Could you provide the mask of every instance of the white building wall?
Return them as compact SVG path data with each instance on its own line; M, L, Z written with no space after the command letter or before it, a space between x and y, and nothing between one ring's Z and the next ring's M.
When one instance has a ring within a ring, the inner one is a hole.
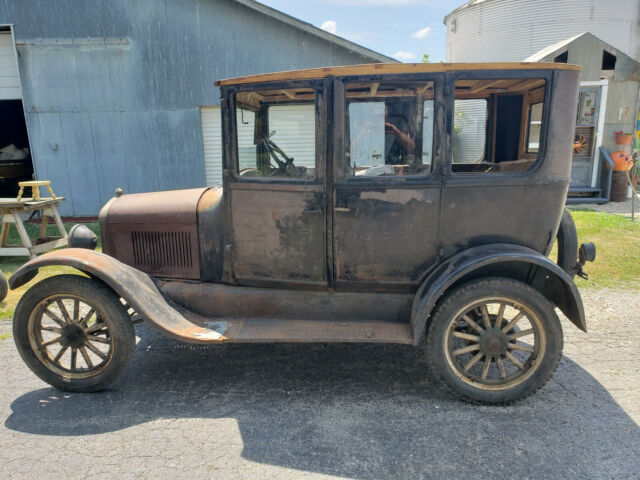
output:
M446 30L446 62L520 61L548 46L578 34L588 31L620 50L640 61L640 0L634 0L542 0L475 0L452 12L445 18Z

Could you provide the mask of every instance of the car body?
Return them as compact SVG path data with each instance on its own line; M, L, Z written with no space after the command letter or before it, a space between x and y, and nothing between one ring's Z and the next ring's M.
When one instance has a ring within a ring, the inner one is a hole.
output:
M583 308L573 276L593 253L563 269L547 258L561 224L570 178L571 154L578 90L578 66L559 64L377 64L281 72L220 81L223 131L223 186L213 188L117 195L99 213L103 253L73 248L48 253L24 265L10 280L12 288L25 284L41 266L67 264L87 273L104 292L123 303L128 317L138 317L178 340L195 343L248 342L370 342L420 344L426 333L444 325L439 348L430 348L430 366L456 391L470 400L491 403L510 402L533 392L553 373L562 347L562 333L552 308L557 307L580 329L587 330ZM117 328L93 312L88 294L58 291L53 283L48 298L33 285L16 312L16 342L31 368L57 387L86 391L104 387L106 374L78 361L85 354L93 332L99 332L108 359L117 354ZM48 340L36 331L50 313L62 321L48 329L60 338ZM456 319L441 318L456 298L470 307ZM71 357L66 367L53 359L66 344ZM82 317L78 303L89 305L92 321ZM515 351L531 354L524 360L513 359ZM503 364L511 359L516 370L509 374ZM453 342L464 342L455 350L442 349ZM79 375L74 385L63 379L75 373ZM484 304L474 297L475 292L485 291ZM523 320L531 328L523 329L515 324ZM37 362L29 357L29 349L36 351ZM531 334L529 345L517 342Z

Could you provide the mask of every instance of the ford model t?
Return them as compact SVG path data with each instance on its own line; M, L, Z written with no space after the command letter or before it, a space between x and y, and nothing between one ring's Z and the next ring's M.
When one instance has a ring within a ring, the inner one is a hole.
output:
M425 345L431 371L464 398L479 402L504 404L532 394L550 378L560 361L564 337L556 307L579 329L586 330L582 301L572 278L595 253L592 246L582 246L579 260L565 202L568 191L578 88L578 66L538 63L534 64L449 64L427 65L385 64L325 68L260 75L220 81L223 132L222 187L116 196L99 213L103 253L74 247L47 253L21 267L10 279L12 289L27 283L42 266L68 265L85 274L52 276L32 286L21 299L14 317L14 339L25 362L41 379L62 390L85 392L102 389L119 375L135 348L133 321L139 318L179 341L203 344L231 342L369 342ZM559 232L561 265L547 258Z

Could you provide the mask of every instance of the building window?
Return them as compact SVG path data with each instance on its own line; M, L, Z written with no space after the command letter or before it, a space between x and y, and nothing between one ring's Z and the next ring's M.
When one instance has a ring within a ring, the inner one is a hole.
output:
M602 62L602 70L613 70L615 69L616 59L616 55L613 54L604 50L603 49Z
M558 55L554 58L554 62L557 63L568 63L568 51L566 51Z

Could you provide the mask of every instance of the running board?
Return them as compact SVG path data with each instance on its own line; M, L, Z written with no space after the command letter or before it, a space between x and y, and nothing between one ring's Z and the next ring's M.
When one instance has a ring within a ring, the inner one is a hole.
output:
M186 313L185 317L191 320L201 328L193 331L193 340L198 343L301 343L337 342L356 343L388 343L411 344L413 339L409 323L403 323L372 321L357 321L351 322L324 320L238 319L233 318L223 319L212 319L204 320ZM183 337L182 341L189 341Z

